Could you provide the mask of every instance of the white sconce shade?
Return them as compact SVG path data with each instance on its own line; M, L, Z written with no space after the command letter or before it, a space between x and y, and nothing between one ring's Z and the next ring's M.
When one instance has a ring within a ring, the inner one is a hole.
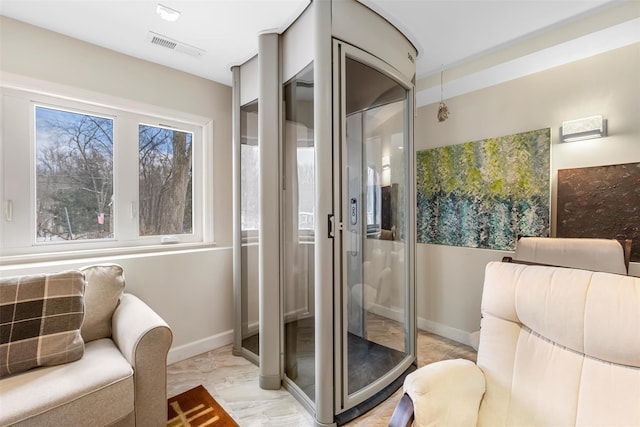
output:
M389 156L383 156L382 159L382 168L383 170L391 168L390 167L390 160Z
M560 131L561 142L567 142L583 140L607 136L607 120L600 116L594 116L590 117L567 121L563 121Z

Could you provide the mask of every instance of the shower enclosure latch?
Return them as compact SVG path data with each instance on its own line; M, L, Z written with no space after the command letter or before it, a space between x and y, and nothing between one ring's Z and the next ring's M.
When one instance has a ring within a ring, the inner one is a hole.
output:
M335 230L342 230L342 224L340 223L336 224L335 222L335 218L333 214L329 214L328 217L328 237L330 238L334 238L335 236Z

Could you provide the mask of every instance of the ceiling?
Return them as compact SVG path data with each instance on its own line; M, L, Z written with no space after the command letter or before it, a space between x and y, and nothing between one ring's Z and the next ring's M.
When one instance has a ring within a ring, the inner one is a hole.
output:
M230 67L242 63L257 53L258 34L267 30L282 30L292 23L308 4L309 0L102 0L0 0L0 14L139 58L167 66L225 84L231 85ZM482 56L527 40L619 3L619 0L359 0L402 29L418 49L417 73L419 78L437 74L443 69L459 66ZM163 37L203 51L201 56L195 57L149 43L150 30ZM166 22L155 13L158 3L180 11L182 16L175 22Z

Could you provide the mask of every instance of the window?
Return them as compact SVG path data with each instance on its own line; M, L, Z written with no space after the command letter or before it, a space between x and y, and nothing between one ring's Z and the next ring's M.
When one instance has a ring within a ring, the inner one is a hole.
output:
M241 132L241 165L240 169L241 179L240 187L241 203L241 228L244 239L253 234L257 235L260 223L259 200L259 178L260 170L258 136L258 102L256 101L242 107L240 112Z
M259 152L259 147L256 145L242 143L241 148L241 186L242 190L241 195L241 201L242 205L241 214L241 227L242 231L258 230L260 221L259 214Z
M376 235L380 233L381 221L381 215L382 211L381 206L381 191L379 175L374 166L369 165L367 168L366 204L367 228L367 235Z
M314 210L315 202L315 171L314 146L297 146L297 184L299 189L298 194L298 230L309 230L313 232L315 225ZM310 132L310 138L312 141L312 129Z
M204 167L211 164L211 122L203 118L176 120L165 115L157 116L10 89L2 88L2 115L3 127L0 194L4 202L3 220L0 224L0 256L54 253L58 252L160 245L164 243L212 243L212 212L203 208L211 205L211 167Z
M192 147L193 133L142 124L139 127L139 219L140 235L191 234L193 226L192 211Z
M113 238L112 212L113 180L113 119L38 106L35 105L35 130L36 242Z

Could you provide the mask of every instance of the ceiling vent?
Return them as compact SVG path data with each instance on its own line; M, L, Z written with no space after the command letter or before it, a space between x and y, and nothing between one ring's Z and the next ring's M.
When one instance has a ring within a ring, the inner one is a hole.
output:
M152 44L157 45L171 50L189 55L198 58L204 55L205 51L201 49L167 37L151 31L148 32L147 40Z

